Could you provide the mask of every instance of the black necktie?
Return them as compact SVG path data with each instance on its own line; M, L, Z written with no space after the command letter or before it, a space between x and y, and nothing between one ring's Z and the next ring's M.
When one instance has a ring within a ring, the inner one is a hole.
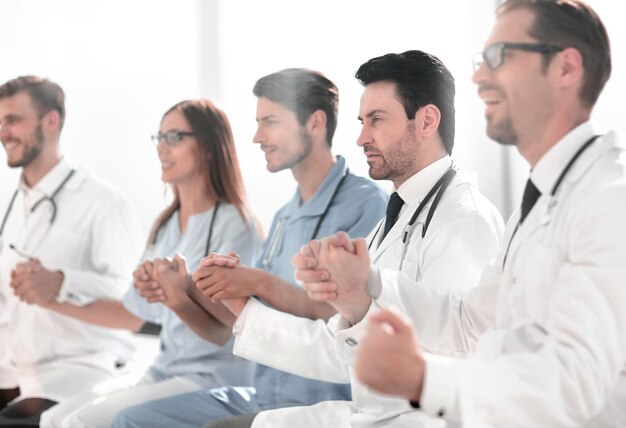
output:
M535 204L541 193L535 186L529 177L526 184L523 195L521 209L520 224L522 223Z
M403 206L404 202L397 192L391 194L387 207L385 225L381 241L383 240L395 223L402 206Z

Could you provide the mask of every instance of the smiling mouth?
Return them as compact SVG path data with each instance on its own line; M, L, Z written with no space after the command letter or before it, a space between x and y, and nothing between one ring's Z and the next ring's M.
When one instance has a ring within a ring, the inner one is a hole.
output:
M498 104L504 100L500 97L486 97L481 100L483 101L485 105L490 106Z
M274 148L270 146L261 146L261 149L266 155L275 151L275 148Z
M173 162L161 162L162 166L162 169L167 169L171 168L174 164Z
M8 152L13 150L19 146L20 144L19 142L11 141L9 142L3 142L3 145L6 151Z

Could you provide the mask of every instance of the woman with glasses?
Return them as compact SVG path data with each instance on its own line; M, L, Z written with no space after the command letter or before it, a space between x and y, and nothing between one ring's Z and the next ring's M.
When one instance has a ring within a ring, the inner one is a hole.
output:
M244 261L252 262L260 242L259 234L253 216L247 206L231 129L226 115L208 100L189 100L176 104L163 115L158 134L152 136L162 168L162 180L172 188L173 202L156 218L142 262L134 273L134 282L126 294L123 302L99 301L82 308L57 303L52 309L107 327L137 329L146 321L161 325L160 350L149 370L134 386L101 395L91 393L77 397L51 409L42 415L41 426L110 426L117 412L125 407L177 394L227 385L250 385L250 368L247 362L232 355L231 326L234 318L222 304L199 303L201 295L191 280L188 269L195 270L201 259L211 252L237 252Z

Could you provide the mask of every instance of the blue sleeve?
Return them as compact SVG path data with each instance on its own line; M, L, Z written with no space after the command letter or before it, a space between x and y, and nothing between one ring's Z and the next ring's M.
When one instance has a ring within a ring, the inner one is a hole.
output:
M242 263L249 265L255 261L260 249L261 242L254 219L249 219L247 224L243 222L237 211L233 209L233 213L222 226L220 232L219 237L214 248L209 249L220 254L224 254L233 251L239 254Z
M126 309L143 320L158 324L160 324L160 320L162 317L162 313L164 309L163 305L159 303L149 303L139 295L136 289L131 285L127 290L123 298L123 304Z
M354 222L346 232L352 238L367 237L373 228L385 214L387 201L387 197L383 191L376 186L375 190L373 189L369 196L363 199L360 199L361 203L357 207L354 217Z

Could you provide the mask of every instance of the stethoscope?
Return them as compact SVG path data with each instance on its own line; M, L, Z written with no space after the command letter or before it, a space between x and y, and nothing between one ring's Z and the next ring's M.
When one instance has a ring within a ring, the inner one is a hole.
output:
M271 268L271 262L274 256L279 243L279 241L282 235L282 231L289 219L288 217L283 217L277 221L275 229L269 242L268 248L262 260L262 264L266 270L267 269ZM316 238L320 228L339 190L345 181L349 173L349 168L346 168L342 177L335 188L331 197L322 214L320 215L315 228L311 236L310 240L314 240Z
M555 195L566 175L579 157L600 135L595 135L585 142L578 150L566 165L554 185L549 195L545 213L541 216L540 221L541 224L546 224L550 222L553 208L556 206L557 202ZM502 270L504 270L511 244L516 233L520 226L520 222L518 221L509 241L507 246L502 265Z
M399 270L402 270L403 263L405 258L410 240L416 227L421 224L422 225L421 238L424 238L435 211L444 193L457 172L453 164L439 179L430 190L419 204L409 221L405 226L402 233L402 239L403 247ZM424 222L417 222L417 219L434 195L434 198ZM381 221L374 235L367 246L369 251L385 221Z
M61 191L76 172L75 168L70 170L70 171L63 180L52 193L50 196L44 196L37 201L30 209L31 214L41 205L45 202L49 203L52 209L52 213L49 222L49 228L54 224L57 214L58 209L55 198L60 191ZM16 189L12 196L12 197L6 210L0 227L0 252L3 247L3 234L5 226L12 211L13 206L20 189Z
M205 247L204 257L209 255L211 240L214 228L214 224L220 204L218 200L214 207L210 223L209 228L207 239ZM163 225L164 223L159 226L150 245L154 246L156 242L157 237L159 230Z

